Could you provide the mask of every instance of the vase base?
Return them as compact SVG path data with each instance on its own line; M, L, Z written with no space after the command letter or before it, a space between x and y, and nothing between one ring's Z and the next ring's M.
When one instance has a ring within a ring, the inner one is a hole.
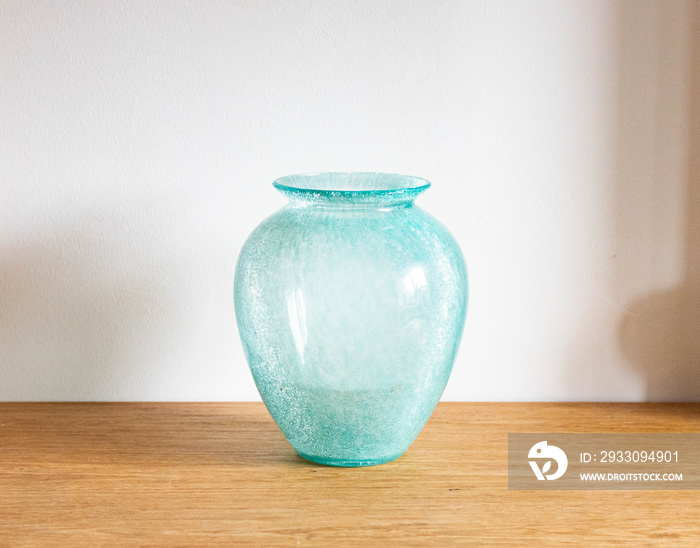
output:
M349 459L339 459L309 455L301 452L297 452L301 457L312 462L329 466L344 467L362 467L378 465L390 462L399 458L404 453L373 459Z

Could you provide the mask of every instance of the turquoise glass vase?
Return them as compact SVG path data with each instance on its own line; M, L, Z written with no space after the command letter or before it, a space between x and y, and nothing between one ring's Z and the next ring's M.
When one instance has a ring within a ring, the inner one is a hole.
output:
M235 308L241 339L257 388L273 419L299 454L310 461L337 466L363 466L385 463L401 456L425 425L445 388L457 352L466 313L468 288L465 262L456 241L442 224L414 204L414 199L431 185L418 177L375 173L319 173L284 177L272 184L290 199L287 205L262 222L251 234L240 253L235 276Z

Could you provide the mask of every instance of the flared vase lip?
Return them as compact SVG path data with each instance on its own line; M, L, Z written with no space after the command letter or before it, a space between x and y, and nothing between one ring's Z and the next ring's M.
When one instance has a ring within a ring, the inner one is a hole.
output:
M320 198L328 198L339 197L350 198L355 197L359 198L406 197L414 197L426 190L432 185L429 181L420 177L395 173L375 172L311 172L284 176L273 181L273 186L288 195L310 195Z

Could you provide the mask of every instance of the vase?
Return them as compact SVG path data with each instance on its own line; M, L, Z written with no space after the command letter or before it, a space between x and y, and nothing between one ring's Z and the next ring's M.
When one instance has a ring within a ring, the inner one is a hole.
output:
M257 388L274 421L297 452L304 458L317 463L349 467L381 464L400 457L424 427L444 391L457 352L466 313L468 288L465 261L455 240L444 226L413 203L431 184L419 177L374 173L317 173L284 177L272 183L290 200L287 205L262 222L247 239L237 263L234 291L236 317L244 350Z

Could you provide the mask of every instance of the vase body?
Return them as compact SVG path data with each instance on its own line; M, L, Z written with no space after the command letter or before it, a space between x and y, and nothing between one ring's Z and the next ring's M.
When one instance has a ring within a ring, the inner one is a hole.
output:
M333 173L291 176L277 180L274 185L290 198L289 204L261 223L246 241L237 264L234 289L236 314L241 340L257 387L273 419L299 454L310 461L341 466L363 466L387 462L402 455L430 417L446 385L460 341L467 305L467 276L463 257L455 240L442 225L412 202L430 183L414 177L369 173Z

